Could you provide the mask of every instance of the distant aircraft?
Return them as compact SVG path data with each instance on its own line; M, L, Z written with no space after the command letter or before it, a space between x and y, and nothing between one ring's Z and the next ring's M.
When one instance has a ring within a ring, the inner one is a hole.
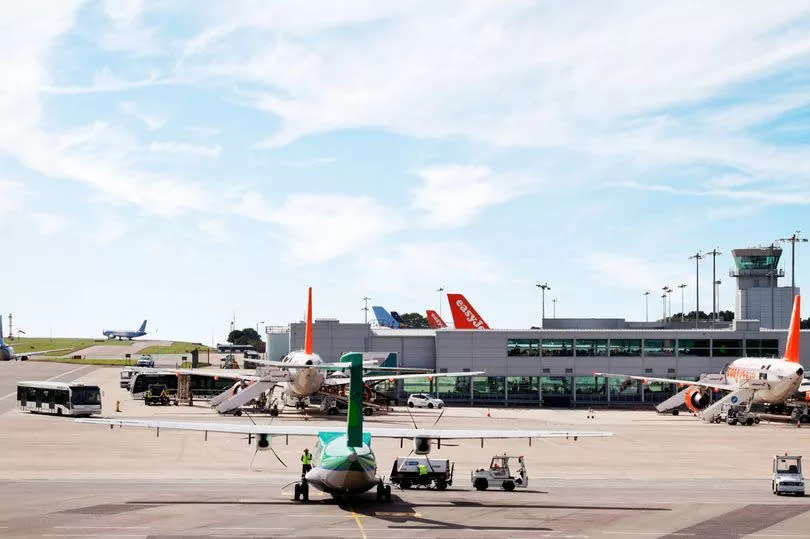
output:
M396 329L398 329L400 326L399 322L382 306L371 306L378 324L382 327L386 327Z
M408 323L405 322L399 314L399 313L395 311L391 311L391 317L398 323L400 328L404 328L408 327Z
M145 330L146 328L147 321L145 319L138 330L104 330L103 334L110 340L117 338L120 340L126 339L131 340L135 338L143 336L147 334Z
M295 486L295 500L309 501L309 486L334 496L359 494L375 488L378 501L391 501L391 488L377 476L378 464L371 447L371 437L413 440L413 454L428 455L434 439L441 448L441 442L449 440L481 440L482 445L484 439L551 438L607 437L613 434L608 432L590 431L505 430L483 429L389 428L379 427L363 428L363 354L349 353L342 356L339 363L330 365L309 365L312 370L340 367L350 369L349 397L346 429L341 431L312 425L279 424L271 425L259 425L241 422L215 423L204 422L124 419L80 419L76 422L96 424L227 433L247 435L249 440L255 436L256 444L254 455L260 450L274 451L271 446L271 436L317 436L313 452L312 468ZM285 463L276 455L279 461L286 467Z
M468 300L461 294L454 294L448 293L447 296L453 318L455 329L491 329L472 306Z
M683 403L693 412L699 412L703 420L709 422L716 418L725 404L746 405L763 403L772 404L780 404L793 396L803 383L804 367L799 363L800 327L800 295L795 297L784 357L780 359L747 357L733 360L720 375L715 374L698 381L623 375L595 372L594 376L601 376L674 384L688 387L656 407L660 413L675 409ZM721 399L717 400L710 406L710 394L712 390L729 392Z
M433 310L426 310L428 326L433 329L446 328L447 326L446 324L437 312Z
M52 352L62 351L68 349L59 349L39 351L22 354L15 354L14 349L10 346L5 344L3 336L3 332L2 315L0 315L0 361L8 361L13 360L26 359L31 356L46 354Z

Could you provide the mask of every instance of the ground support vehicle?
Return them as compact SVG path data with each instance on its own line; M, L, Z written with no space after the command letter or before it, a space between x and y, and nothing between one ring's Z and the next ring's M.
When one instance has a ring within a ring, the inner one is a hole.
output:
M150 354L140 356L136 363L136 367L145 367L154 368L155 364L154 360Z
M802 472L801 456L785 455L783 456L773 456L773 463L772 491L774 495L780 495L786 493L790 493L802 496L805 494L805 487Z
M751 404L743 404L735 405L727 404L722 407L720 412L714 419L715 423L725 422L729 425L741 425L750 426L755 424L759 424L760 420L759 415L751 411Z
M390 482L397 485L402 489L408 489L414 486L418 487L422 486L439 490L444 490L453 483L454 464L447 459L431 459L426 456L410 456L406 457L399 457L394 461L390 476ZM420 474L420 466L428 472Z
M410 395L407 402L408 407L412 408L415 407L440 408L444 406L443 400L436 398L424 393L416 393Z
M163 384L151 384L149 387L144 397L144 401L147 406L153 405L164 406L170 405L170 399L167 386Z
M492 457L490 465L488 469L479 469L471 472L471 480L474 487L480 491L486 490L490 486L501 488L506 491L512 491L516 488L526 488L528 485L528 477L523 456L509 456L505 454ZM517 459L518 465L517 470L512 470L509 465L510 459Z
M34 413L45 413L58 415L83 416L89 416L93 414L100 414L102 410L101 391L97 385L87 385L73 382L69 383L45 381L22 381L17 383L17 404L20 411L28 411Z

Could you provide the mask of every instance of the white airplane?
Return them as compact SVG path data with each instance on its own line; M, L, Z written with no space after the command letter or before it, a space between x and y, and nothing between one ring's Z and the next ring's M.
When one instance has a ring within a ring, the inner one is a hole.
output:
M271 368L274 372L267 374L250 374L235 372L218 372L195 370L181 370L165 371L169 373L200 375L233 379L237 382L231 390L211 400L210 404L223 413L229 412L244 404L244 399L258 397L260 393L269 392L270 413L275 416L288 400L296 401L296 408L306 408L305 399L311 396L325 393L328 388L349 385L349 378L340 372L345 368L345 364L324 362L319 355L313 352L312 309L312 287L308 291L308 301L304 350L292 351L280 361L254 360L254 363ZM394 381L404 379L430 379L438 377L468 377L482 375L484 371L439 373L427 372L407 374L375 375L362 377L364 382ZM362 367L376 371L394 370L399 371L403 369L378 367L376 361L364 361ZM278 398L271 398L278 388L282 396ZM262 383L254 388L248 384ZM239 396L245 389L251 392Z
M434 439L440 447L443 440L480 439L482 444L484 439L541 438L559 438L602 437L613 436L610 432L525 430L466 430L403 428L363 428L363 356L359 353L344 354L339 365L350 370L349 405L346 431L328 430L308 425L260 425L234 422L224 423L203 423L154 420L84 419L76 420L83 423L139 427L161 429L172 429L240 434L256 438L256 452L271 449L271 436L317 436L313 454L313 467L295 487L295 499L309 500L308 485L334 496L360 494L377 486L377 500L390 500L390 487L377 477L377 461L371 447L371 437L407 439L413 440L414 454L429 455Z
M804 367L799 363L800 337L800 296L796 295L793 308L784 357L780 359L766 358L739 358L729 364L721 375L712 375L706 379L697 381L594 372L596 376L611 377L676 384L689 387L679 394L687 408L696 413L700 411L703 420L710 421L718 414L722 404L778 404L784 402L796 393L803 381ZM710 392L714 390L729 392L725 397L707 408L710 401ZM672 408L676 407L681 402L671 402Z
M5 344L3 336L3 332L2 315L0 315L0 361L7 361L23 359L27 359L32 356L41 355L53 352L68 350L67 348L24 353L25 354L16 354L12 346Z

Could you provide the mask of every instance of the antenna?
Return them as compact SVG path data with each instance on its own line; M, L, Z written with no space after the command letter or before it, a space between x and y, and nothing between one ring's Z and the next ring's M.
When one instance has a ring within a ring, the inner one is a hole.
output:
M364 312L364 323L368 325L368 310L369 312L368 305L368 301L373 298L365 296L362 298L364 301L364 308L362 309Z

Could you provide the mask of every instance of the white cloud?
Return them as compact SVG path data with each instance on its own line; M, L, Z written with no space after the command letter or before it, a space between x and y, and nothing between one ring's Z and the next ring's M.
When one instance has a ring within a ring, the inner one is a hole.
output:
M209 146L167 141L162 142L153 142L147 147L150 152L177 154L184 154L194 156L215 158L219 156L222 148L220 145Z
M413 206L417 209L427 212L429 222L432 226L447 227L459 226L467 223L485 207L501 203L516 197L523 193L530 184L527 180L505 176L495 176L488 167L447 164L427 167L415 172L423 182L413 190Z
M0 179L0 213L4 213L14 211L18 211L22 208L25 191L25 187L21 182L9 180Z
M662 287L667 284L671 289L683 282L691 283L689 274L679 269L679 273L672 272L674 267L682 268L683 264L673 265L667 262L652 262L647 259L625 254L608 252L595 252L587 255L584 261L592 276L593 280L611 287L637 291L641 294L645 290L651 291L651 301L660 296Z
M126 114L139 120L145 124L149 130L156 130L162 127L167 122L167 118L162 115L154 113L149 113L144 111L133 102L123 102L119 107L122 113Z
M207 138L215 136L220 134L222 132L220 130L209 126L193 126L186 129L193 134L203 138Z
M226 223L223 219L213 218L206 219L200 219L197 224L199 230L211 240L215 242L222 243L226 242L229 238Z
M70 225L70 221L65 217L61 215L51 213L39 212L32 212L30 215L35 221L38 231L45 236L52 236L62 231Z
M359 249L377 239L401 228L401 220L397 218L396 212L365 196L297 194L287 198L280 208L274 209L269 218L282 227L287 248L295 261L305 263L320 263Z

